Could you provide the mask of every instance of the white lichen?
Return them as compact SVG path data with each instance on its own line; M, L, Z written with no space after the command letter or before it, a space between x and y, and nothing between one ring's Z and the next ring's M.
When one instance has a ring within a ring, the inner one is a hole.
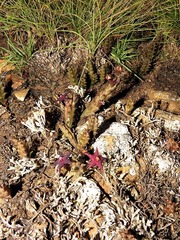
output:
M73 85L69 85L68 88L69 89L73 91L73 92L77 94L82 98L84 97L85 89L84 89L81 87L77 85L71 86Z
M29 128L32 133L42 133L44 136L45 132L45 124L46 122L45 113L44 109L41 109L32 113L34 114L30 117L29 116L26 122L22 122L22 124L26 126L28 128Z
M37 162L34 160L36 159L24 158L18 160L13 157L11 158L10 159L10 165L8 169L9 171L13 171L14 176L12 177L13 181L18 180L18 179L26 174L30 173L32 171L37 168Z
M42 98L42 96L40 96L39 100L36 104L36 107L34 107L35 111L33 111L31 115L25 122L23 121L22 120L22 124L29 128L32 133L42 133L43 136L46 136L46 133L47 129L45 129L46 119L45 115L45 111L44 109L48 107L43 101Z

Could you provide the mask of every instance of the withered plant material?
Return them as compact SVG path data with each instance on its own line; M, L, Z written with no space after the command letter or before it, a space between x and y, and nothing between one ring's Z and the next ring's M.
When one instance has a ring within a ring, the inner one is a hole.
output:
M5 79L6 84L11 83L12 85L11 84L12 89L16 89L21 86L23 86L21 85L25 82L23 78L16 74L8 74Z
M27 89L18 90L14 91L14 94L16 98L20 101L24 101L29 91L29 88L25 88Z
M166 149L172 152L177 152L180 148L180 142L176 141L172 138L168 138L170 139L167 139L166 144Z
M4 185L0 185L0 206L3 206L1 205L6 204L7 200L9 200L11 197L11 191L9 187Z
M5 103L5 96L6 94L3 86L1 82L0 84L0 104L4 105Z
M15 66L11 65L13 64L8 64L6 60L4 59L0 59L0 74L4 72L7 72L15 69Z

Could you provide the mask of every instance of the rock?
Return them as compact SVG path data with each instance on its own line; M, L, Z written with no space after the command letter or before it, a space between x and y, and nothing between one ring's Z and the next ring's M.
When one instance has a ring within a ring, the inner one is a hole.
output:
M94 149L98 149L99 153L104 157L108 156L108 159L115 159L115 161L119 161L120 158L121 160L121 165L124 166L131 166L127 168L129 173L132 175L136 175L136 171L138 168L135 158L131 149L131 144L133 141L127 126L124 124L117 122L113 122L107 130L98 137L93 145Z

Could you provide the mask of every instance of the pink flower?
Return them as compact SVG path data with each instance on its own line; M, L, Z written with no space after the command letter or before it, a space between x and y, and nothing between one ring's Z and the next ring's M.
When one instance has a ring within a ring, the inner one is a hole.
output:
M58 165L59 172L63 166L66 165L71 165L71 161L69 159L69 155L70 157L71 153L69 153L65 155L64 156L61 152L60 155L59 159L55 162L55 165Z
M68 99L67 94L68 93L63 94L59 93L58 96L57 102L59 103L64 102Z
M96 166L102 171L103 171L103 168L102 163L104 159L101 155L100 156L98 150L96 147L96 151L93 153L95 154L83 153L91 159L88 161L88 168L90 168Z

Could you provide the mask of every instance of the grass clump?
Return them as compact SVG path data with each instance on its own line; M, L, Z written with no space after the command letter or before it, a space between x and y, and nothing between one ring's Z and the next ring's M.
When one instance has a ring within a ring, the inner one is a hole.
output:
M162 33L167 40L172 40L173 37L179 34L180 24L180 1L178 0L166 0L162 1L158 0L157 2L158 2L155 12L157 28L156 27L157 34Z
M129 36L133 36L135 41L143 41L147 38L152 37L152 38L161 33L168 38L170 34L174 34L178 33L179 8L179 2L176 0L163 0L165 1L155 0L150 1L144 0L117 0L113 1L109 0L56 0L52 1L46 0L11 0L7 1L3 1L0 6L0 24L1 28L0 32L8 36L8 46L9 44L8 54L10 54L9 60L18 59L17 55L24 55L28 55L28 59L30 54L42 47L43 43L46 46L57 47L59 34L67 34L71 33L74 37L67 47L79 47L88 50L90 58L94 57L99 49L101 49L106 43L107 39L112 38L110 49L118 37L119 42L116 47L123 57L131 55L129 51L130 47L126 47L129 43ZM24 34L28 36L28 40L19 44L19 40ZM121 42L121 37L128 39L128 41ZM25 63L23 60L20 65ZM34 44L32 52L32 43Z
M148 22L152 21L154 5L155 1L150 2L145 0L139 0L121 1L117 0L113 1L109 0L104 1L94 0L76 1L70 0L60 1L65 5L64 12L64 18L67 24L67 29L64 31L70 32L76 35L81 42L81 46L87 48L92 55L95 54L98 49L109 36L120 34L126 35L133 31L137 30L142 27L146 25Z
M1 5L0 23L2 24L1 31L8 31L12 32L23 31L27 33L31 32L34 37L40 37L45 36L49 41L53 41L54 37L58 30L61 25L61 6L58 1L54 1L42 0L43 1L35 0L10 0L8 1L4 1Z
M31 37L24 41L19 37L18 36L19 41L18 43L14 43L11 39L7 37L7 41L9 48L0 48L5 52L4 59L5 59L7 63L11 63L12 65L16 67L17 70L20 70L22 66L23 67L26 66L26 65L32 56L34 51L35 46L35 42L34 41Z
M1 3L0 10L0 18L1 32L6 36L7 42L7 48L1 48L2 52L5 53L5 59L15 65L19 69L27 64L33 53L40 48L46 42L52 46L55 41L55 35L57 34L59 26L61 26L61 5L59 5L59 1L52 1L45 0L41 1L35 0L30 1L20 0L9 0Z

